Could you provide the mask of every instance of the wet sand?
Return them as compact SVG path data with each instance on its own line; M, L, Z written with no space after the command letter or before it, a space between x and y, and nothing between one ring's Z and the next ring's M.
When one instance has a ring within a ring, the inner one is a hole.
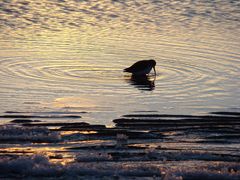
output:
M110 179L114 178L127 179L135 179L140 177L144 179L204 179L240 179L240 155L239 151L240 145L240 113L236 112L214 112L207 115L200 116L186 115L174 115L160 114L156 112L137 112L133 114L127 114L113 120L114 126L110 127L104 125L94 124L90 124L82 121L81 117L81 113L72 112L60 113L50 113L6 112L0 116L0 119L10 120L5 124L0 126L0 178L43 178L101 178ZM66 122L66 119L71 120Z

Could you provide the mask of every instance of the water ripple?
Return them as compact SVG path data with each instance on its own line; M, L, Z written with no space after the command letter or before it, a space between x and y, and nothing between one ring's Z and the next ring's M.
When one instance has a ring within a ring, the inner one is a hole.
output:
M206 24L211 25L216 24L216 26L222 25L227 26L230 28L239 27L240 22L239 3L238 1L205 1L203 2L199 0L195 1L191 1L185 0L180 2L175 0L165 2L159 1L148 1L144 0L138 1L112 1L110 2L106 0L100 2L96 0L92 1L76 1L72 0L68 1L54 1L44 0L40 2L38 1L26 0L22 2L14 2L4 1L0 3L1 16L0 25L3 27L4 33L8 33L8 28L17 30L20 29L39 30L43 29L50 30L60 30L64 27L75 28L85 31L86 25L94 27L100 27L104 25L110 29L115 29L121 26L127 28L136 28L137 26L147 28L153 28L160 31L164 28L170 31L169 26L177 26L181 29L181 26L187 26L193 30L198 28Z
M101 1L53 0L45 0L39 1L26 0L22 1L0 1L0 80L1 106L6 112L16 105L21 112L25 102L33 102L39 109L38 103L43 101L44 108L59 98L64 98L74 100L79 98L85 99L89 98L98 107L110 107L116 111L126 112L131 107L132 111L147 110L153 111L161 109L170 110L175 109L175 114L180 108L193 109L204 108L209 109L217 107L230 108L239 106L239 91L240 53L239 32L240 22L239 1L202 1L198 0L192 1L185 0L181 1L172 0L168 1L143 0L139 1L105 0ZM155 58L157 62L157 76L155 82L151 79L144 82L137 82L125 75L121 70L138 60ZM143 84L150 83L150 88L142 88ZM117 113L112 111L112 117Z

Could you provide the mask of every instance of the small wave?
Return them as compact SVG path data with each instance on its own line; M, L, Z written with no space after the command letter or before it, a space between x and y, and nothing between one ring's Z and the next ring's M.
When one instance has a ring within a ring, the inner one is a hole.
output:
M15 125L4 125L0 126L0 141L3 142L57 142L61 140L61 137L59 133L57 132L52 132L48 129L44 127L33 127L29 128L17 126Z
M161 178L166 177L169 179L194 178L198 178L229 179L237 179L240 177L239 172L239 165L235 164L217 163L217 165L214 163L209 163L206 165L202 165L199 161L197 166L193 164L188 167L186 164L179 162L179 167L172 168L170 163L165 163L165 165L157 164L153 162L149 163L148 162L140 163L139 162L135 163L134 162L130 163L121 164L117 163L110 163L104 162L104 158L99 159L99 157L104 155L96 155L95 161L100 160L101 163L94 163L94 164L83 162L85 163L74 163L66 165L56 164L50 162L49 158L43 155L25 156L17 158L7 158L5 157L0 159L0 170L2 178L12 177L19 177L19 176L27 178L41 177L66 178L87 178L85 179L94 178L114 178L118 177L125 178ZM92 158L95 157L91 154Z
M4 34L8 33L7 29L36 29L40 31L46 29L52 31L59 30L63 27L76 28L81 28L83 31L85 25L92 27L101 27L103 24L110 29L114 29L118 27L124 27L133 28L137 26L144 27L150 27L160 31L163 27L172 26L187 26L191 29L196 29L203 25L213 25L217 26L222 25L231 27L239 27L239 5L238 1L224 1L220 2L216 1L184 1L180 3L179 1L169 1L165 2L159 1L147 1L143 0L138 2L134 1L106 1L102 2L96 1L53 1L46 0L38 2L27 0L20 3L5 1L1 2L2 18L0 22L5 31Z

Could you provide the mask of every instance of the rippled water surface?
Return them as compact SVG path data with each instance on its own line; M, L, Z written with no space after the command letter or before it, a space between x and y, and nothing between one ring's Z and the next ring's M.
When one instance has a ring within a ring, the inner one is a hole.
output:
M239 82L240 68L240 2L236 0L215 1L186 0L178 1L174 0L166 1L143 0L137 1L107 0L98 1L78 0L44 0L40 1L28 0L2 0L0 4L0 99L1 114L6 111L35 112L87 111L82 115L83 121L105 124L111 124L111 120L124 114L135 111L157 111L161 113L176 114L191 114L227 110L239 111L240 93ZM157 62L157 75L155 79L151 76L140 82L123 73L123 69L138 60L154 58Z

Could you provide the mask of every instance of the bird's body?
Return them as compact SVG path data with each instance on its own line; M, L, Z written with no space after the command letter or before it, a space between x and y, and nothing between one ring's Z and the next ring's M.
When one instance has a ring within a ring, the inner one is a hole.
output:
M155 69L156 63L156 61L154 60L143 60L139 61L135 63L131 66L125 69L124 68L124 72L128 72L138 76L140 75L144 75L149 74L152 68L154 69L155 75L156 73Z

